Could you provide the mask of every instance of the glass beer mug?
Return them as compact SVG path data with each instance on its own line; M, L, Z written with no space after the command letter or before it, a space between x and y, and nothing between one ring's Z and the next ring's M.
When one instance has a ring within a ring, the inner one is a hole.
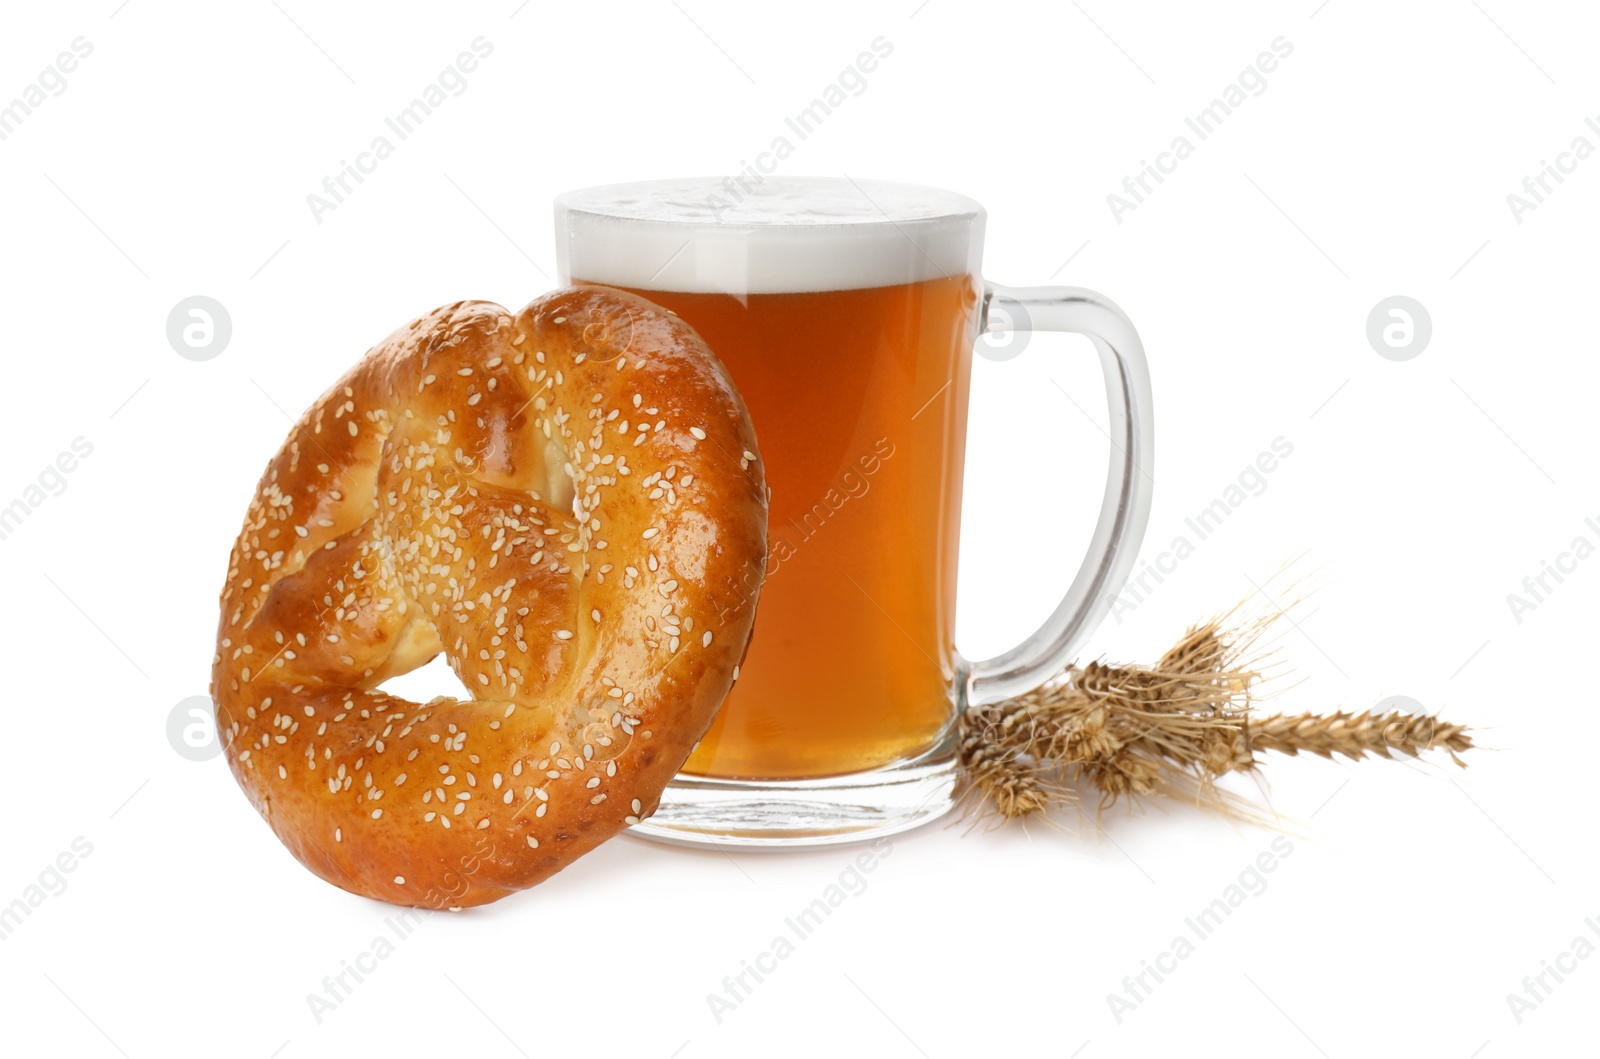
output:
M555 213L560 279L633 290L690 322L724 363L749 406L770 490L769 557L747 580L749 604L759 603L752 641L733 688L714 723L638 834L677 842L759 847L821 844L877 838L936 818L951 808L958 783L957 724L961 709L1029 692L1059 670L1108 611L1134 561L1150 510L1152 435L1150 383L1140 340L1126 316L1100 295L1075 287L1005 288L979 277L985 213L971 198L933 188L849 179L772 177L750 187L707 179L667 180L584 189L558 196ZM1092 340L1104 370L1113 443L1104 504L1087 557L1058 607L1030 638L997 658L966 661L953 644L961 492L972 350L980 333L1027 330L1083 333Z

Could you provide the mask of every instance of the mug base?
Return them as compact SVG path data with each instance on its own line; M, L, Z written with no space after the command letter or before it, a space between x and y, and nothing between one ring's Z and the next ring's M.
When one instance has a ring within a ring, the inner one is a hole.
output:
M916 758L872 771L816 779L769 781L733 780L680 774L665 789L656 812L626 833L654 841L703 848L770 850L811 848L870 841L917 827L945 815L954 805L960 769L953 738Z

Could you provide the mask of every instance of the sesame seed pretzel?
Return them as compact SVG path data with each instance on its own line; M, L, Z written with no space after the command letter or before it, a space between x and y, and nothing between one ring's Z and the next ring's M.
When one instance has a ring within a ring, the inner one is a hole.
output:
M491 302L459 302L414 321L373 349L300 418L261 479L230 557L211 681L219 728L235 778L289 850L317 875L352 892L400 904L448 908L482 904L536 884L656 808L661 792L702 736L732 684L754 621L752 582L765 566L766 488L748 413L722 366L690 327L645 299L602 287L578 287L546 294L514 316ZM442 653L472 696L414 704L377 688Z

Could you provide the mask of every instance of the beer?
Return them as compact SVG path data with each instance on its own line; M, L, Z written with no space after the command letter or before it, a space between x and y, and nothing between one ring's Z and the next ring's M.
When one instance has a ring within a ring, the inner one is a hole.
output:
M739 780L795 780L863 773L912 760L949 734L960 680L953 640L959 512L971 349L976 333L982 207L954 193L907 186L796 178L743 189L700 181L664 181L579 191L557 201L558 250L565 279L632 289L694 325L729 370L751 412L771 493L769 553L751 646L731 696L684 771L691 776ZM753 571L747 586L752 601L761 580Z
M735 295L657 290L637 291L691 323L726 365L750 409L771 491L769 553L752 643L730 698L684 771L691 774L728 778L809 778L870 770L913 757L937 743L953 716L956 561L968 381L977 291L972 277L964 273L917 282L857 289Z

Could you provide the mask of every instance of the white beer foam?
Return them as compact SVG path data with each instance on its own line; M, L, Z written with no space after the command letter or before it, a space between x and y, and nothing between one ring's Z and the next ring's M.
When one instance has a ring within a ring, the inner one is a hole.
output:
M610 185L566 192L555 200L558 269L564 283L576 279L638 289L741 295L854 289L896 285L979 271L985 213L979 204L965 196L935 188L878 181L803 177L764 177L758 185L749 177L742 187L736 178L693 178Z

